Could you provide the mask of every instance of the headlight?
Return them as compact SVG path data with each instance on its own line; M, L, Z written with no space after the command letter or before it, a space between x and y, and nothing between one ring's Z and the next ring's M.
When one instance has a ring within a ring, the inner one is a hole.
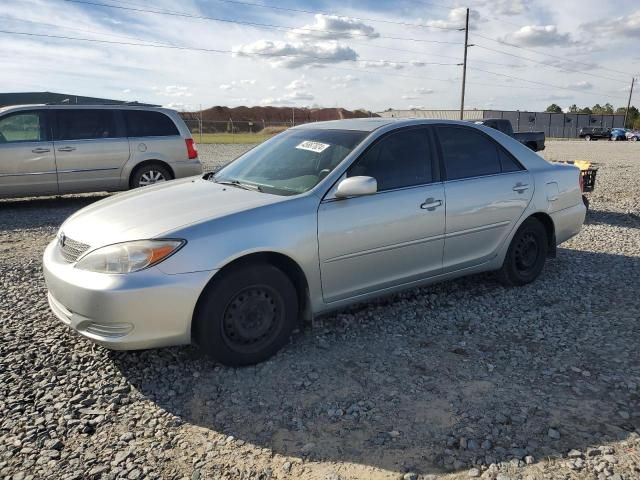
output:
M167 258L181 248L187 242L183 240L142 240L111 245L97 249L80 258L75 267L84 270L101 273L121 274L135 272L159 263Z

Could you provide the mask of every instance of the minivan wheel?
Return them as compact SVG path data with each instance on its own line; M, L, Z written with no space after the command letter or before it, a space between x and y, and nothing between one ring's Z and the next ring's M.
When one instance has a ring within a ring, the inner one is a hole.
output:
M286 344L297 323L298 309L298 299L296 289L287 275L274 266L267 264L241 266L225 273L205 290L194 315L194 337L195 343L218 362L231 366L251 365L268 359Z
M587 135L584 137L586 141L591 141L591 136L589 135Z
M170 171L163 165L155 163L147 164L135 170L131 179L131 187L136 188L150 185L172 179L173 177Z
M548 247L546 230L540 221L534 218L528 218L520 227L513 238L510 245L502 267L497 273L498 279L504 284L508 286L519 286L527 284L535 280L540 274L544 266L546 259Z

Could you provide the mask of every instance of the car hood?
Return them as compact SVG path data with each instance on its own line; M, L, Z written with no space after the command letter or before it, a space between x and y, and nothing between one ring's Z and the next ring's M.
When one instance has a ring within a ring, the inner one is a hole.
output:
M69 238L89 245L93 248L120 242L161 237L182 227L270 204L284 201L287 197L251 191L198 178L189 178L141 188L110 197L97 202L77 212L65 221L60 230Z

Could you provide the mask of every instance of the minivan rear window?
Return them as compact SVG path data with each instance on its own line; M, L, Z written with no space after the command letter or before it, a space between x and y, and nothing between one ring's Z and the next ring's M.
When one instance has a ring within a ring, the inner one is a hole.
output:
M123 110L127 131L127 136L132 137L163 136L174 136L179 135L178 129L172 120L168 116L163 113L154 111L132 110Z

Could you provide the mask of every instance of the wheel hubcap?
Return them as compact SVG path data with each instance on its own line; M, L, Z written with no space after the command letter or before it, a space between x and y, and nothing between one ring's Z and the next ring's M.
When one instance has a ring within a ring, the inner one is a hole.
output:
M537 263L540 252L538 241L532 233L525 233L519 240L516 246L515 253L515 258L516 268L521 272L526 273L532 269Z
M251 286L236 294L229 302L225 310L223 318L223 336L227 344L236 351L247 352L258 350L272 341L278 334L282 324L282 317L284 313L283 303L280 297L274 290L267 286Z
M145 186L153 184L160 182L166 181L166 179L162 172L155 170L149 170L144 173L140 176L139 186Z

